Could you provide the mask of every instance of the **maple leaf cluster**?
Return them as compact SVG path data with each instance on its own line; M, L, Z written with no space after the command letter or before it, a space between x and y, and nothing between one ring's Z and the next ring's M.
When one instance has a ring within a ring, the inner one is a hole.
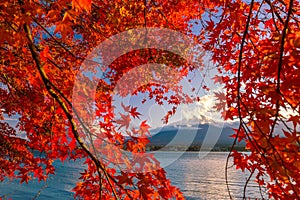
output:
M186 75L184 68L191 68L180 57L164 50L144 49L129 52L114 61L105 71L105 77L98 80L96 89L91 86L90 77L77 75L86 58L99 43L116 34L131 29L145 27L169 27L171 23L177 26L172 27L186 33L188 29L188 19L194 18L197 12L193 9L185 13L185 20L181 16L181 11L186 9L188 3L183 2L145 1L95 1L75 0L47 1L9 0L0 2L0 53L1 57L0 72L0 106L1 110L0 135L0 180L7 178L17 178L26 183L32 179L45 180L55 172L54 160L85 159L86 168L74 189L75 197L87 199L168 199L173 197L183 199L182 193L166 178L166 173L153 156L144 152L148 139L150 126L141 116L137 108L124 106L124 113L116 120L112 99L119 80L134 67L151 61L171 66L175 78L169 80L169 86L147 82L143 83L134 91L129 90L134 80L125 81L119 95L124 96L141 92L148 95L148 99L152 99L161 104L165 101L176 106L187 97L177 85L181 78ZM82 90L76 101L86 102L91 93L95 99L93 110L83 105L76 105L76 110L72 103L73 91L79 86ZM86 134L84 126L97 120L100 134L93 136L93 126ZM17 132L5 119L13 116L17 118ZM139 127L129 127L132 119L141 120ZM94 61L85 67L93 71L98 67ZM124 154L123 149L132 153L133 159L129 160ZM156 76L163 80L165 73L157 71ZM170 90L175 91L172 100L166 93ZM131 136L129 140L124 137L123 130ZM83 80L80 85L75 85L76 79Z
M144 27L166 28L189 35L211 54L211 58L220 72L215 79L223 81L226 95L216 94L219 101L215 107L224 113L224 119L239 120L240 124L234 136L237 141L246 141L246 147L250 154L232 151L230 155L237 168L256 173L256 183L267 188L269 196L278 199L300 199L300 156L299 152L300 94L299 48L300 44L299 15L300 8L299 1L289 0L242 1L204 0L176 1L151 0L147 1L67 0L52 1L24 0L8 0L0 2L0 131L0 182L8 177L20 179L21 184L35 178L46 180L49 175L55 173L54 160L79 159L84 158L86 167L74 189L75 197L86 199L184 199L183 195L166 177L166 173L152 155L145 152L150 126L136 107L122 104L123 109L117 119L113 101L116 90L121 97L142 93L147 95L143 102L153 100L159 105L168 104L172 107L165 117L165 123L174 114L179 104L192 102L198 100L184 93L178 82L196 67L191 65L174 53L159 49L149 48L133 50L114 60L107 68L103 68L103 78L92 80L89 76L79 73L82 67L96 73L99 63L92 59L87 62L83 62L94 48L107 39L121 32ZM168 69L155 70L156 83L153 82L153 70L140 71L131 69L147 63L157 63L169 66ZM10 124L2 119L16 115L18 119L17 129L26 136L21 137ZM81 92L77 97L76 110L72 102L73 92L79 88ZM98 135L93 135L93 127L84 127L97 121ZM138 127L131 127L132 120L140 120ZM132 154L133 160L124 155L124 149ZM111 54L118 50L118 45L110 49ZM83 104L94 98L93 104ZM177 43L176 38L171 38L169 42ZM139 87L132 90L132 84ZM271 181L264 181L267 175ZM131 139L123 136L125 132ZM79 78L81 84L75 84ZM130 76L123 78L128 72Z
M205 19L199 21L207 27L201 37L205 42L205 48L212 52L212 59L219 67L220 75L215 80L222 80L225 85L226 93L225 99L222 95L216 94L220 101L217 105L217 109L225 111L225 118L239 121L240 125L233 137L238 141L246 141L246 148L251 154L233 151L231 155L237 168L249 171L251 175L255 175L256 182L261 186L268 189L268 197L278 199L300 199L300 170L299 166L300 156L299 152L300 148L299 119L300 107L299 102L300 92L299 85L300 81L299 70L299 47L298 43L299 33L299 1L235 1L222 7L223 2L217 2L210 4L214 9L216 5L221 5L221 9L211 10L211 16L209 20ZM216 20L216 14L221 16Z

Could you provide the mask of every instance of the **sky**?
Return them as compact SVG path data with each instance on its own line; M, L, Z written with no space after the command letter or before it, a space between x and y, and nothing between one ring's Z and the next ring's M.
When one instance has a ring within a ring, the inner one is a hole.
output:
M218 73L216 69L212 67L212 64L209 60L209 56L205 59L206 64L204 66L203 70L196 69L196 70L190 72L179 84L183 87L183 91L191 96L200 96L200 102L195 102L191 104L183 104L179 106L175 115L171 117L168 124L179 122L186 123L187 126L190 121L201 123L205 123L213 121L220 122L224 121L222 120L220 112L214 110L213 107L216 101L214 94L215 91L223 92L220 83L214 83L212 78ZM171 107L165 104L163 105L159 105L152 100L148 101L147 100L144 104L140 103L146 94L140 94L136 96L128 96L124 98L120 97L119 95L115 95L114 98L113 103L116 108L115 113L117 115L116 118L118 118L118 113L123 111L121 104L122 103L125 105L130 105L138 108L138 112L142 113L142 120L146 119L150 126L154 129L160 127L167 126L163 122L163 118ZM206 91L201 87L205 84L211 91ZM133 124L134 126L138 126L141 120L136 120ZM196 88L193 92L192 88Z

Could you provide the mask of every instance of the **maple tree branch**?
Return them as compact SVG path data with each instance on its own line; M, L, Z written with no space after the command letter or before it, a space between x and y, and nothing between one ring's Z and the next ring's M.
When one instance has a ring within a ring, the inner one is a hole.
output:
M73 56L74 58L79 59L83 59L79 57L78 57L68 49L60 42L51 34L48 30L33 17L32 16L32 20L46 32L55 42L67 52Z
M251 116L251 120L252 120L259 131L266 140L270 146L274 151L276 153L274 156L274 157L276 161L281 163L284 169L286 177L287 177L291 185L292 183L287 172L287 168L284 161L282 157L278 151L275 147L270 141L268 137L266 135L261 129L253 118L253 117L250 113L245 104L241 101L246 110L247 113ZM249 134L249 133L253 132L246 126L248 125L244 122L243 121L244 125L243 128L244 128L246 135L251 144L252 144L263 158L268 162L268 158L264 155L267 153L267 150L258 144L256 140L252 140ZM277 184L280 188L284 194L288 195L285 191L283 187L279 184L277 179L275 179L275 180ZM271 172L274 174L276 174L276 172L270 167L269 167ZM260 150L264 150L262 154ZM276 156L276 155L279 157L279 161L278 159ZM255 141L255 146L254 144ZM293 186L292 187L295 189Z
M243 199L247 200L246 199L246 193L248 184L253 175L255 170L252 170L248 178L247 179L245 185L244 183L243 194Z
M270 0L266 0L266 1L269 5L272 11L273 14L273 11L279 20L281 24L284 24L284 22L279 13L275 11L277 10L274 9L274 7L271 2ZM274 23L276 26L275 20Z
M259 146L255 140L253 141L250 136L248 132L251 132L248 128L247 125L243 120L241 125L240 123L239 129L238 127L237 136L241 130L242 129L244 129L246 135L249 141L252 145L265 160L268 161L267 157L261 152L259 148L264 149L262 150L266 151L264 148ZM237 137L235 137L234 142L231 148L229 155L227 156L226 163L225 174L225 178L226 184L230 199L233 199L230 193L228 179L228 167L229 159L237 140ZM246 190L246 188L248 183L250 179L248 180L247 178L246 184L244 186L244 193ZM284 193L284 190L279 184L279 186ZM248 131L246 130L248 129ZM245 195L245 193L243 194ZM245 199L244 197L243 199ZM277 180L276 181L277 183Z
M71 125L72 131L76 140L83 149L91 158L97 167L97 171L100 179L101 175L101 174L99 170L100 168L103 171L112 190L117 200L118 199L119 199L114 187L113 186L110 180L111 178L108 174L105 168L99 161L88 149L81 138L80 137L77 131L77 128L74 121L72 116L64 102L62 100L51 87L50 81L45 77L47 77L43 69L40 64L36 64L39 66L38 68L41 75L44 83L48 91L53 98L57 100L64 111ZM33 57L36 61L36 62L40 60L34 56Z
M254 3L254 0L252 0L250 4L250 8L249 13L247 19L245 30L243 34L238 60L238 66L237 89L237 101L238 113L240 121L240 123L243 121L241 111L241 107L240 103L241 99L240 91L241 83L241 71L243 55L243 51L244 45L248 31L250 23L252 11Z
M37 65L42 78L45 85L48 91L52 97L58 101L60 105L63 109L71 125L72 131L76 140L83 149L89 156L93 161L97 167L98 176L99 176L100 187L100 191L99 191L101 195L102 182L101 177L101 172L98 170L100 169L102 170L111 188L116 199L120 199L118 196L116 191L111 182L111 180L119 187L126 192L126 193L131 199L131 195L128 192L126 188L125 188L121 185L109 174L108 174L104 165L88 150L88 148L80 137L78 133L76 125L72 116L67 107L60 97L58 95L60 95L74 111L80 122L85 128L85 130L88 130L83 123L78 115L76 111L73 107L72 104L62 92L50 81L45 72L42 66L37 52L33 43L32 37L29 28L27 24L23 25L27 33L29 41L30 41L28 44L29 46L34 59ZM56 91L58 94L57 96ZM52 88L53 86L54 90ZM26 30L25 28L26 25Z
M264 195L263 195L261 186L262 185L258 184L259 190L261 197L261 199L264 199Z
M289 5L289 7L286 20L284 24L284 27L282 31L282 35L280 47L279 58L277 73L277 78L276 91L280 96L280 83L281 71L283 62L284 46L287 32L289 20L292 12L293 2L293 0L290 0ZM276 102L276 112L274 121L270 132L270 136L272 136L273 133L279 116L280 105L279 104L280 99L277 99Z
M250 136L251 130L248 128L246 123L244 121L243 128L248 139L254 148L255 148L265 161L267 163L269 162L268 158L265 154L267 153L267 151L264 147L260 146L256 140L252 140ZM288 196L288 195L285 191L283 187L279 184L277 179L275 179L276 184L277 184L283 193ZM274 172L273 168L269 166L265 165L271 172L271 173L276 174L276 172ZM278 154L280 158L282 163L283 163L283 161L278 151L276 150L275 150ZM269 140L267 140L270 145L273 146L272 143L271 144ZM277 157L275 156L276 161L278 161Z
M46 59L51 63L61 71L62 71L62 68L52 60L48 58Z
M249 28L251 17L251 15L254 3L254 0L252 0L250 6L250 10L247 19L245 30L243 34L239 55L238 62L238 79L237 94L237 98L238 114L240 121L240 123L244 123L242 118L241 111L241 107L240 103L242 102L240 94L241 80L241 69L243 54L243 49L246 38L247 33ZM277 151L277 150L270 142L267 137L267 140L269 143L278 154L281 160L282 164L284 164L284 161L283 161L281 156L280 155ZM251 139L247 132L246 133L246 134L251 143L252 140ZM265 135L259 127L258 127L261 133L266 137ZM246 105L243 106L245 107L247 111L247 109ZM255 140L256 145L258 145L259 146L256 141ZM244 130L246 126L248 128L245 124ZM238 137L238 134L235 136ZM282 191L284 191L282 187ZM263 157L265 157L264 154Z
M280 92L280 94L282 97L282 99L283 97L285 101L290 107L291 105L291 109L292 108L294 112L296 112L300 114L300 110L296 110L296 108L300 105L300 101L296 106L293 106L285 96Z
M241 45L238 60L238 74L237 83L238 81L237 88L237 100L238 114L240 121L240 123L243 123L243 119L241 113L241 105L240 103L242 102L240 93L241 81L241 71L243 55L243 49L246 38L250 23L252 11L254 3L254 0L252 0L250 4L250 8L246 23L245 31L244 31L241 43ZM283 165L284 163L279 153L279 156L282 162ZM247 138L250 139L250 136L249 136L246 131ZM282 190L284 193L284 190L285 189L281 188L280 184L278 184ZM271 144L269 140L267 140L270 144ZM237 139L238 135L238 133L236 136ZM273 147L275 150L276 151L275 147ZM257 142L256 145L258 145ZM265 157L264 154L263 156Z
M250 23L252 11L254 3L254 0L252 0L250 4L250 8L249 13L247 19L245 30L243 34L238 60L238 67L237 84L237 100L238 114L240 122L240 125L237 133L235 137L235 141L234 142L236 143L238 137L241 129L243 120L241 112L241 107L240 103L241 99L240 91L241 83L241 70L243 53L243 49L246 38ZM230 198L232 198L231 195ZM227 176L226 179L227 181ZM229 190L228 191L229 193Z
M231 158L231 153L232 153L236 144L238 137L235 137L229 153L226 159L225 170L225 181L228 193L230 199L233 199L231 195L230 188L229 189L228 174L228 168L230 167L228 167L230 156ZM237 134L238 135L241 129L241 124L240 124L238 129Z
M10 52L16 57L26 62L33 63L31 61L27 60L19 55L19 54L13 51L8 51L10 50L5 47L0 47L0 49L4 50L6 53L9 52ZM6 64L4 63L3 63L4 65Z
M279 0L279 2L281 2L284 6L279 5L275 5L276 9L277 8L284 13L286 13L286 10L285 12L284 7L288 7L287 6L284 2ZM293 13L292 13L290 17L296 21L299 21L294 17ZM296 12L298 11L296 9L292 9L292 12Z
M257 19L259 14L260 12L261 14L261 9L264 4L265 0L264 0L262 1L261 1L260 5L254 18Z
M144 26L146 29L147 25L146 12L147 0L144 0L144 9L143 13L144 17Z
M280 118L279 120L281 121L290 133L293 133L293 129L287 125L285 121L284 120ZM296 131L296 130L295 129L295 131Z
M41 63L37 50L33 42L33 39L28 25L25 22L24 27L26 34L29 41L28 44L33 58L37 66L39 72L44 83L46 88L52 97L57 100L67 117L71 125L72 131L76 140L82 148L89 156L93 161L97 167L97 173L98 171L99 180L101 177L101 173L99 169L101 169L106 177L107 180L109 184L116 199L119 199L117 193L110 180L112 178L107 172L104 166L88 149L88 148L80 137L75 123L73 118L67 107L63 101L52 88L50 83L51 83L46 74ZM22 4L21 0L19 0L20 4L22 5Z
M46 78L49 80L47 80L48 84L50 84L54 89L67 103L73 110L81 124L84 128L85 130L89 132L90 135L92 135L92 134L86 127L77 113L77 111L73 108L72 104L66 96L48 79L50 78ZM63 48L67 51L73 56L77 58L79 58L75 56L75 55L66 48L58 41L56 39L52 34L47 31L47 29L33 18L33 19L37 25L38 24L45 32L46 30L47 34L49 34L50 37L54 39L56 43L57 43ZM50 62L60 70L62 70L60 66L58 66L55 62L48 58L46 59ZM8 49L4 49L6 48L1 47L2 49L6 50ZM16 56L18 55L15 52ZM13 88L17 90L15 87ZM80 57L79 59L81 59ZM107 140L106 142L108 142Z
M274 18L274 12L275 14L279 20L281 24L284 24L284 22L280 15L279 14L274 8L274 7L270 1L271 0L265 0L270 7L271 8L271 12L273 20L275 26L277 31L279 32L279 29L277 28L276 21Z
M65 46L64 45L63 43L59 41L40 23L34 18L32 16L32 20L39 26L53 39L56 44L57 44L61 47L73 57L77 60L85 61L83 60L95 63L102 65L102 63L98 62L97 61L86 58L84 58L77 56L72 52ZM103 36L108 39L111 39L109 38L95 29L96 28L92 25L91 24L91 28L95 31ZM60 69L61 69L58 65L51 60L49 59L50 62L54 65Z
M277 26L274 13L276 13L276 11L274 11L274 9L271 3L267 1L270 6L271 9L271 13L273 21L275 28L279 34L279 31L280 33L278 26Z

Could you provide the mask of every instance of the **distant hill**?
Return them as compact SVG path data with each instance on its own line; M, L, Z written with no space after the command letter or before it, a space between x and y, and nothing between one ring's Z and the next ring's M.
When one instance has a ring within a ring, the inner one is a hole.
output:
M230 135L234 134L232 127L224 126L224 127L216 125L204 124L199 124L195 125L191 125L185 126L187 125L175 126L177 125L163 127L162 129L156 129L151 132L157 132L153 136L149 138L150 142L149 145L158 146L165 146L167 145L171 147L178 146L196 146L211 147L211 146L215 147L220 147L231 146L234 140ZM239 146L245 146L245 142L237 144Z

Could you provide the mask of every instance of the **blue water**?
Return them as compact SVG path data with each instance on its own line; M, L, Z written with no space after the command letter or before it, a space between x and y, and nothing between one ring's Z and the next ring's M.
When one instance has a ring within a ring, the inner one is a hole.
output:
M12 181L8 180L0 184L0 196L6 195L7 198L18 199L23 200L32 199L36 196L36 199L74 199L73 197L74 195L71 190L75 185L80 175L79 173L84 167L81 162L77 161L76 162L72 161L63 163L59 161L55 161L54 164L56 167L55 175L51 175L45 183L44 181L38 182L37 180L33 180L28 183L19 184L19 181L14 180Z
M180 188L188 200L211 199L229 199L227 189L225 183L225 175L224 171L227 154L226 152L212 152L205 156L200 154L200 158L198 152L190 152L182 154L179 152L164 152L156 156L161 162L162 166L166 169L168 176L172 183ZM57 161L55 162L56 170L56 175L51 176L46 182L39 182L35 180L32 181L28 184L21 184L17 181L7 181L0 183L0 195L6 199L11 198L17 200L37 199L41 200L54 199L61 200L74 199L72 189L75 185L80 175L85 166L80 161L63 162ZM233 168L229 170L229 183L232 194L237 200L243 197L243 188L247 175L233 169ZM247 197L256 198L261 198L257 185L254 182L249 184L247 193Z

